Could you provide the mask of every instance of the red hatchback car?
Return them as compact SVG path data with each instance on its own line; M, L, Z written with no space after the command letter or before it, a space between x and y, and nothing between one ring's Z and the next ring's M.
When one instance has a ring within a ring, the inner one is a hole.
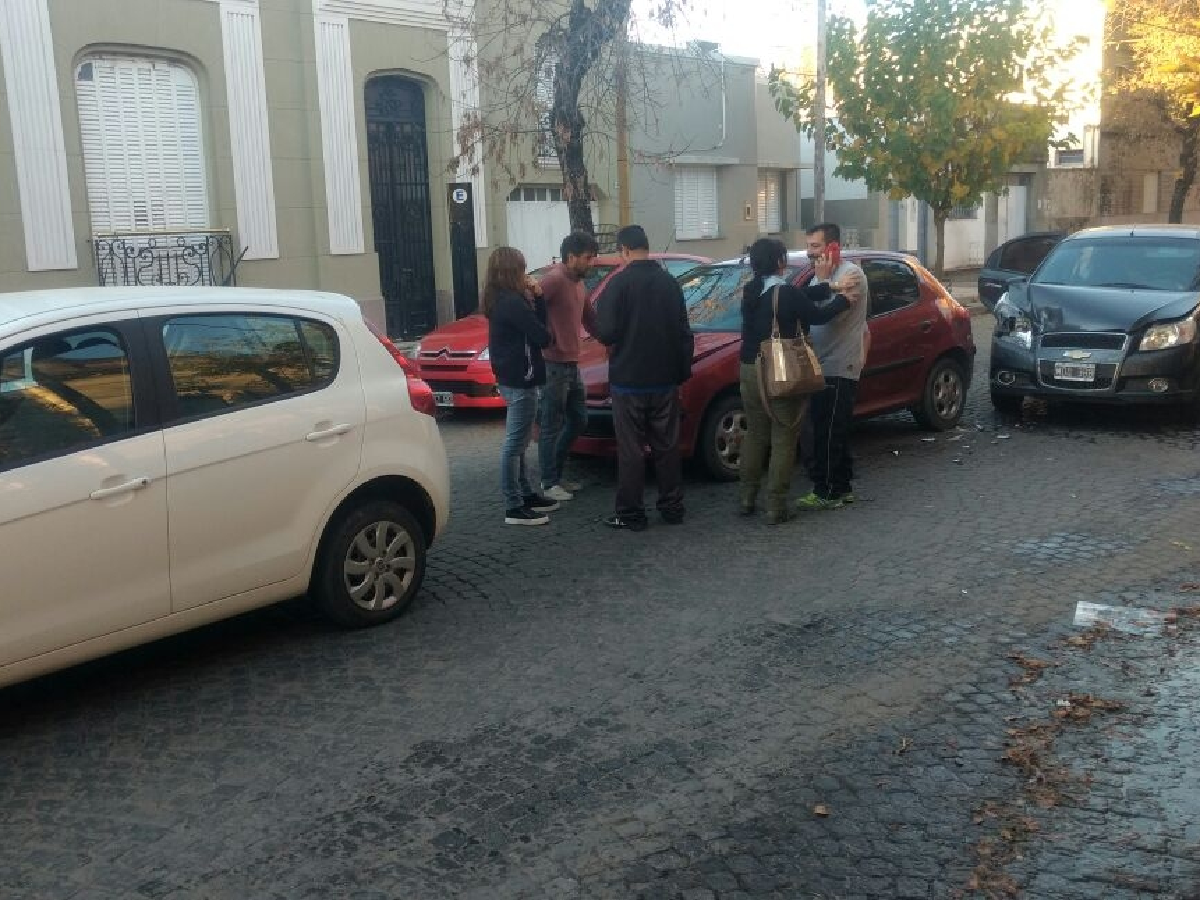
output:
M921 426L937 431L953 427L961 417L972 373L975 352L970 315L923 266L910 256L889 251L855 250L844 253L864 270L870 289L870 348L858 390L855 417L866 418L908 408ZM685 457L697 457L713 477L726 480L737 478L741 444L746 428L739 388L740 308L742 287L753 274L745 258L695 268L680 279L696 341L692 376L683 386L683 414L680 443ZM605 347L589 339L581 364L589 411L588 428L572 448L582 455L615 455ZM786 277L799 286L812 278L812 267L804 252L791 252Z
M504 401L500 396L487 352L488 328L486 318L479 312L433 330L421 340L414 355L421 378L431 386L437 406L447 408L504 408ZM589 293L589 302L593 302L622 264L619 256L605 255L596 258L593 268L584 281ZM673 276L679 276L699 265L710 263L710 258L682 254L652 254ZM547 271L547 267L531 272L535 278Z

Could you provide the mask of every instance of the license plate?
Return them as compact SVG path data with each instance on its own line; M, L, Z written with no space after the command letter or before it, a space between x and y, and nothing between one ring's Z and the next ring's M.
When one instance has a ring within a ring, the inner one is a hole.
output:
M1093 382L1095 378L1095 364L1089 363L1085 364L1077 363L1055 363L1054 370L1055 380L1081 382Z
M453 407L454 405L453 393L449 392L434 392L433 397L434 395L435 404L440 407Z

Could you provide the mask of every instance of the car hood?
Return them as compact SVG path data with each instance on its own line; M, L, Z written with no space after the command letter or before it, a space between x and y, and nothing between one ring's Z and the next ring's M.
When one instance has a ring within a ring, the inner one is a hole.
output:
M1025 284L1013 292L1013 301L1029 310L1032 318L1042 333L1064 331L1133 331L1151 322L1181 318L1197 307L1200 297L1195 291L1174 292L1037 284Z
M606 348L593 338L582 342L579 366L581 378L585 386L587 396L593 398L606 398L609 392L608 375L608 357ZM726 348L740 344L740 334L736 332L704 332L695 334L695 344L693 364Z
M422 348L427 351L437 351L443 348L454 350L482 350L487 343L488 335L488 322L482 314L472 314L437 328L421 339Z

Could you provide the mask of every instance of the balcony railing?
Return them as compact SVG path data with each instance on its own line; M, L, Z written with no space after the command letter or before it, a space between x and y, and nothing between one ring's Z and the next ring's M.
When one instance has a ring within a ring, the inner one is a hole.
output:
M236 284L236 267L242 256L236 252L232 233L228 230L188 231L122 232L94 235L92 241L100 286L227 286Z

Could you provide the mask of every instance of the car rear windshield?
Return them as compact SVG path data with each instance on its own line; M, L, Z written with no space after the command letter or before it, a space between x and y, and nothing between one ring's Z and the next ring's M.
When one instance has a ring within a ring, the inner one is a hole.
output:
M752 276L752 270L746 265L729 264L700 266L690 271L679 280L684 296L692 329L697 332L741 331L741 303L743 286ZM783 276L790 281L796 276L798 269L788 267Z
M1059 244L1050 254L1034 276L1033 283L1040 284L1119 288L1177 292L1195 290L1200 282L1200 240L1186 238L1146 237L1131 236L1123 238L1069 240Z

